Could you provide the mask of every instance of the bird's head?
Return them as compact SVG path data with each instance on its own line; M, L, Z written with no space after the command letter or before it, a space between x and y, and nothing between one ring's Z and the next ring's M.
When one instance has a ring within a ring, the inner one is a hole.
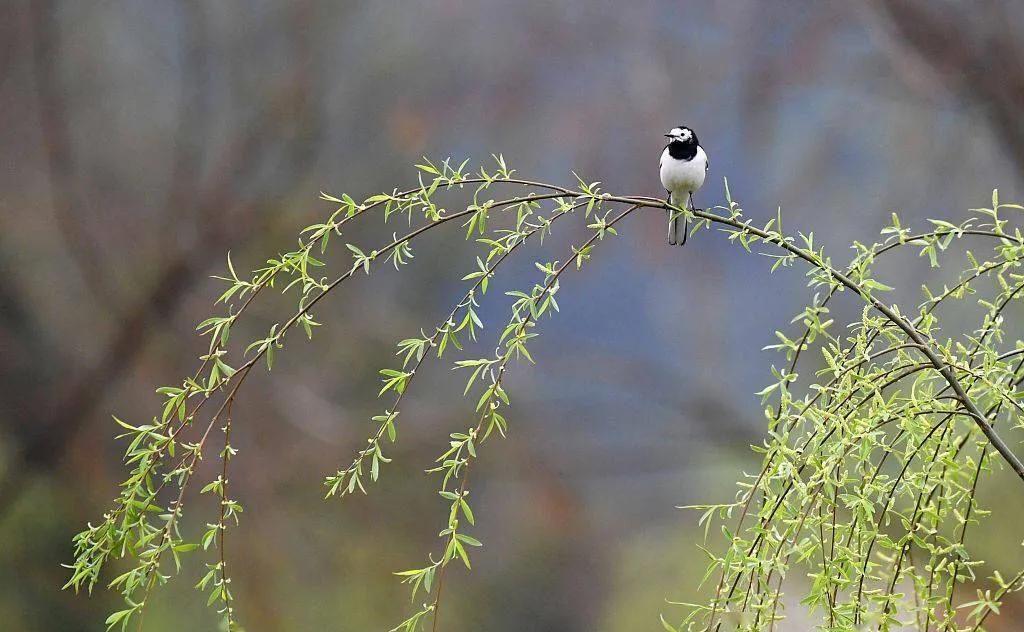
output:
M669 133L665 134L664 136L669 139L668 143L673 143L677 142L685 144L696 144L698 143L696 135L693 130L685 126L678 126L671 129Z

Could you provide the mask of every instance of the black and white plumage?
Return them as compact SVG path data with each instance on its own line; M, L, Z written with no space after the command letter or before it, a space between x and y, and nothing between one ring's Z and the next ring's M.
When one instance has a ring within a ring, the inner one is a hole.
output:
M668 202L679 209L692 209L692 195L703 186L709 164L708 158L693 130L685 126L677 126L665 135L669 140L661 156L660 163L660 179L668 194ZM688 229L685 216L681 216L683 221L683 228L681 240L678 235L680 212L669 210L668 243L682 245L686 243Z

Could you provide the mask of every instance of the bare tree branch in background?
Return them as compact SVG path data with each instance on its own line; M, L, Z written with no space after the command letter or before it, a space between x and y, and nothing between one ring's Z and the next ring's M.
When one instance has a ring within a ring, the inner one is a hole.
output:
M171 217L192 217L197 236L186 248L161 252L162 266L149 290L113 319L120 324L114 336L107 342L96 363L63 380L56 394L41 389L46 398L18 405L19 410L43 411L31 424L13 422L8 431L18 444L0 486L0 516L18 496L24 477L31 471L49 468L59 462L82 426L147 346L158 322L168 319L203 273L230 243L241 243L259 227L258 217L274 217L262 211L289 195L287 190L274 192L259 208L234 201L234 192L253 179L261 162L276 152L283 152L294 174L306 169L314 157L319 120L312 96L313 84L306 69L311 51L303 43L302 32L309 12L297 11L292 42L296 53L295 71L269 95L252 118L239 131L205 179L207 184L196 187L199 154L195 145L178 138L172 172L174 178L164 213ZM52 185L61 225L85 275L103 279L102 264L75 220L74 193L68 185L73 168L66 122L51 72L57 64L52 46L52 4L32 2L33 19L45 41L33 44L37 60L42 56L41 119L48 156L54 176ZM197 103L206 97L193 94L194 100L183 96L182 127L203 109ZM304 132L279 142L273 130L297 127ZM201 11L189 8L189 25L201 28ZM106 301L111 294L99 284L93 290Z
M871 0L875 13L880 16L892 43L890 49L912 56L932 70L954 95L978 108L989 122L995 137L1014 161L1019 171L1024 171L1024 118L1020 115L1024 102L1024 47L1020 42L1008 9L1008 3L1001 0L966 3L937 3L920 0Z
M49 185L55 217L69 255L75 261L86 286L98 301L116 305L120 303L118 295L113 287L81 220L82 206L75 193L75 171L71 136L68 128L69 120L59 80L60 44L55 3L50 0L34 0L28 3L32 28L32 64L37 101L38 118L44 153L48 167Z
M183 219L196 222L200 217L182 215L196 210L194 188L201 178L202 161L205 153L203 142L209 132L210 122L210 97L207 79L208 67L208 30L203 4L188 0L182 0L177 3L181 13L183 37L181 92L176 133L174 137L174 157L170 177L170 188L162 217L162 228L165 233L173 230L175 224Z

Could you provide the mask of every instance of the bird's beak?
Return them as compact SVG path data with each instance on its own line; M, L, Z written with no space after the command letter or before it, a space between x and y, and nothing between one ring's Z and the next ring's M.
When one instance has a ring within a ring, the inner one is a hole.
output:
M664 137L669 138L673 138L673 135L671 134L664 134Z

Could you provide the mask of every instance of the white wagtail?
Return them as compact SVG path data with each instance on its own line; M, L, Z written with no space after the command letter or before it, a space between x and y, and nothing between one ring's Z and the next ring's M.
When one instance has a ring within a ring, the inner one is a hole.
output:
M660 179L668 194L667 202L681 209L692 209L692 194L703 186L709 164L707 156L693 130L685 126L677 126L664 136L669 140L660 158ZM684 214L681 240L678 236L679 211L669 210L668 244L686 244L688 228Z

